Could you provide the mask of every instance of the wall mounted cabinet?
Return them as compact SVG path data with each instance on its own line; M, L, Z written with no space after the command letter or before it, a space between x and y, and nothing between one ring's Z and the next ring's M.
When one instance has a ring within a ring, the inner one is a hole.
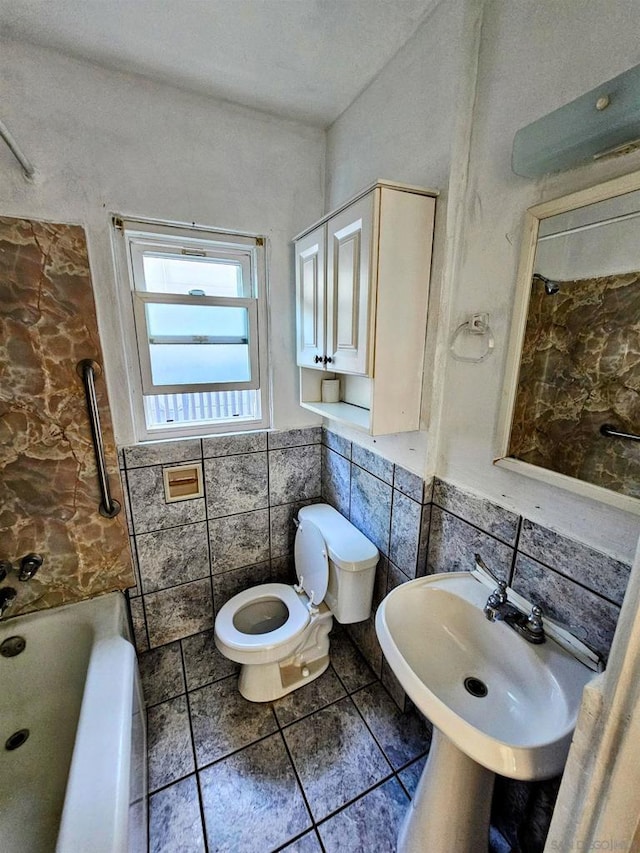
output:
M436 191L380 181L295 238L297 330L297 362L300 368L300 405L323 416L360 428L374 435L419 429L421 391ZM340 378L340 403L323 403L321 392L323 378Z

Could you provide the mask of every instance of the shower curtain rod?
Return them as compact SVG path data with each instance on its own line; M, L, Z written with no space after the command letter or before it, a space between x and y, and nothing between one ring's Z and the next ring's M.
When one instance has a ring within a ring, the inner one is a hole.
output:
M35 172L35 168L26 156L22 152L11 133L4 123L0 119L0 135L20 164L26 178L33 179Z

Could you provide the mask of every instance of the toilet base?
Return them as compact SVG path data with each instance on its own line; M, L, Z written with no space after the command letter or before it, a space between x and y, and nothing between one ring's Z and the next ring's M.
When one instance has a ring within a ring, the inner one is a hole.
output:
M242 665L238 682L238 688L241 695L249 701L258 702L264 702L273 701L303 686L323 674L329 665L329 654L311 663L297 666L293 664L285 666L279 663L252 665ZM308 671L308 675L302 676L302 669Z
M284 660L268 663L242 664L238 684L239 691L244 698L254 702L266 702L278 699L314 680L324 673L329 664L329 634L333 621L330 611L324 606L306 630L304 638L294 652Z

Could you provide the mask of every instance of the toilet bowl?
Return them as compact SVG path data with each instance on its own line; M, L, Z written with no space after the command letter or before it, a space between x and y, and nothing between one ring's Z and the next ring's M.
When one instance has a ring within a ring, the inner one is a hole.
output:
M249 700L258 702L273 701L320 676L329 665L329 634L334 616L341 623L365 621L370 615L378 553L374 545L343 516L326 503L300 508L295 543L295 561L298 584L292 586L280 583L263 584L244 590L225 603L216 617L214 635L216 646L225 657L241 664L238 686L241 694Z

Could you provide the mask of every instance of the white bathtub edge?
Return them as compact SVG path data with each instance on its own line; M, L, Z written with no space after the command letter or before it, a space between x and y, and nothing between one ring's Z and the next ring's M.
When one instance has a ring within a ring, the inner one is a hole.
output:
M126 853L128 845L128 822L131 750L131 720L136 661L133 645L120 635L97 640L93 649L87 676L57 844L55 853L77 853L84 850L93 853Z

